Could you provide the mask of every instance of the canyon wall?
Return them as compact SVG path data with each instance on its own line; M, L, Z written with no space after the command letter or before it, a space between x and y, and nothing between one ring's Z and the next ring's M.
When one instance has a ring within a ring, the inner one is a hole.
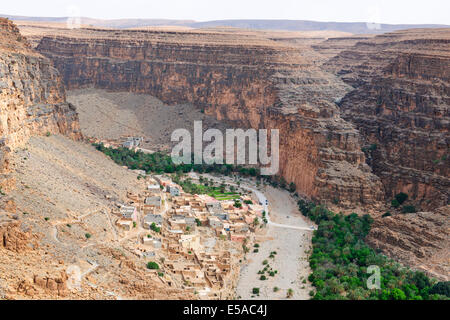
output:
M328 70L337 74L347 83L355 88L342 99L340 106L343 118L353 123L361 134L366 155L374 173L381 178L388 200L400 192L405 192L423 209L430 209L449 204L450 200L450 132L450 29L439 30L414 30L391 33L359 42L355 46L340 53L326 64Z
M51 59L62 75L65 83L69 89L93 87L119 91L128 91L152 94L167 103L191 102L217 118L234 121L236 126L280 129L280 173L289 183L294 181L300 194L325 202L333 202L342 206L374 205L383 199L384 195L379 179L371 173L361 149L359 133L352 124L342 119L334 102L344 96L350 88L337 77L320 69L310 57L316 55L310 47L292 47L246 34L233 34L216 31L203 32L121 31L85 29L68 31L63 34L43 37L36 50Z
M57 70L52 65L50 61L31 49L26 39L22 37L14 24L7 19L0 19L0 31L1 35L0 44L0 169L4 171L8 169L8 153L18 147L24 146L30 136L36 134L58 133L65 134L74 138L81 138L79 127L78 118L75 107L65 102L65 90Z

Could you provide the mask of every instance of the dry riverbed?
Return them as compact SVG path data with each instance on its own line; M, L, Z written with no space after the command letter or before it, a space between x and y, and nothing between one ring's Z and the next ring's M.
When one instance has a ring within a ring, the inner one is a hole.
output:
M242 299L286 299L288 290L292 289L293 293L290 299L309 299L309 292L312 288L307 279L310 272L307 252L310 248L311 244L312 231L299 230L268 225L263 233L256 238L259 245L258 252L254 254L252 247L247 255L247 263L242 267L235 294ZM275 223L308 228L311 224L306 221L299 211L294 199L290 196L288 192L270 187L266 187L263 191L269 202L270 220ZM268 272L264 273L268 280L260 280L261 275L258 271L263 270L266 265L262 264L266 259L271 270L278 272L272 277ZM253 288L260 288L259 296L252 293ZM276 252L273 258L269 257L272 252ZM279 291L273 291L276 286Z

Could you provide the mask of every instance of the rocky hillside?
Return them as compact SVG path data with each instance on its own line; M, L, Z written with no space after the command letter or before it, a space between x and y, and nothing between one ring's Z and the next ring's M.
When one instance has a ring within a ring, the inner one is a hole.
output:
M432 212L422 212L415 214L401 214L390 217L375 219L367 239L368 243L373 247L381 250L388 256L392 258L416 269L422 270L432 276L445 281L449 281L450 267L449 261L450 251L450 241L449 226L450 206L444 206Z
M360 205L374 205L384 197L379 179L371 173L359 142L359 134L352 124L342 119L334 102L344 96L351 88L337 77L320 69L316 64L316 53L308 46L292 46L250 33L243 33L217 30L201 31L117 31L93 29L84 29L61 32L43 38L37 48L44 55L50 58L61 73L68 88L72 89L92 86L117 91L128 91L151 94L167 103L193 103L218 119L234 121L236 126L259 128L277 128L281 130L280 173L289 182L295 182L299 193L323 201L339 203L343 206Z
M424 30L396 32L361 41L354 46L342 52L325 64L326 68L340 76L344 81L355 88L342 99L340 106L343 118L354 124L362 136L366 155L374 173L381 178L387 199L391 199L398 192L405 192L420 205L421 209L430 209L449 204L450 200L450 136L449 132L450 116L450 29Z
M0 19L0 148L0 169L4 171L7 167L8 161L8 153L16 148L25 144L29 137L35 134L60 133L76 138L80 138L78 117L74 107L65 102L65 91L57 70L52 65L50 61L31 49L26 39L22 37L14 24L7 19Z

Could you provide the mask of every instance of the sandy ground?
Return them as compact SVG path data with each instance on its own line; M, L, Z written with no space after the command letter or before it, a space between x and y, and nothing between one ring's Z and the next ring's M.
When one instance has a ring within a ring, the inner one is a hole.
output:
M247 264L242 267L236 291L236 295L242 299L286 299L287 289L293 289L292 299L309 299L309 292L312 288L307 280L310 271L306 252L310 249L312 232L271 226L267 226L264 235L259 236L259 253L253 253L253 247L247 255ZM270 187L266 187L263 191L269 201L270 214L272 222L309 228L310 224L306 222L299 211L295 202L288 192ZM263 261L267 259L272 270L277 270L278 274L265 280L259 280L260 276L257 271L264 269ZM254 287L260 288L260 296L254 296L251 292ZM277 252L274 259L268 257L273 250ZM274 292L274 287L278 287L280 291ZM307 283L302 283L305 278Z
M167 105L158 99L150 95L125 92L109 92L105 90L93 89L81 89L68 91L67 100L77 107L82 132L85 136L103 139L119 140L125 136L144 136L143 148L156 149L163 148L171 145L171 135L174 130L182 128L193 132L194 121L202 121L204 129L215 128L222 130L226 128L224 123L202 113L200 109L190 104Z

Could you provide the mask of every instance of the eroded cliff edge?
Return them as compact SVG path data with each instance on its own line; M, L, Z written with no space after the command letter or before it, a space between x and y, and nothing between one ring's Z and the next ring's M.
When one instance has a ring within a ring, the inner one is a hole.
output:
M384 199L381 182L366 163L360 140L359 133L351 123L341 118L339 109L335 103L352 89L337 77L320 69L312 57L316 54L309 46L293 47L247 34L235 34L217 31L200 32L122 31L84 29L70 31L52 36L43 37L37 49L51 60L60 71L68 88L94 87L118 91L128 91L152 94L167 103L191 102L217 118L235 121L236 126L280 129L280 174L289 182L295 182L299 193L322 202L337 203L346 207L366 205L374 207Z
M79 128L78 117L75 107L65 102L65 89L58 72L52 65L50 61L33 50L14 24L6 19L0 19L0 129L0 171L4 173L8 171L8 153L24 145L32 135L59 133L69 136L78 140L81 136Z
M420 29L402 31L381 35L374 38L360 41L355 46L343 51L326 63L325 67L339 76L347 83L355 87L341 100L340 107L343 118L354 124L362 136L366 154L374 173L381 178L387 199L392 199L394 195L400 192L406 192L421 209L431 209L450 204L450 133L450 29Z

